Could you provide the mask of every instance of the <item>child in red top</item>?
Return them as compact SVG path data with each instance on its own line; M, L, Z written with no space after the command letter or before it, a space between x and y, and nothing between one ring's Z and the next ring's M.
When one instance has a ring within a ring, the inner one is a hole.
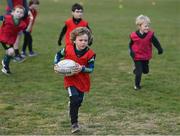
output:
M88 22L82 19L83 13L83 6L77 3L75 3L72 7L72 15L73 17L68 19L65 21L65 25L62 29L61 33L60 33L58 41L58 45L61 45L61 42L65 34L65 45L68 46L66 45L71 45L70 35L71 31L73 31L75 28L80 27L88 27L86 28L90 29L88 25Z
M28 56L27 55L26 52L26 48L28 45L29 52L29 56L32 57L37 55L37 53L33 51L32 44L33 44L32 33L31 35L32 31L32 26L30 32L28 32L24 31L24 41L23 43L21 56L24 57ZM34 19L33 20L33 24L31 25L34 25L38 10L39 0L30 0L29 3L29 10L32 14ZM26 20L25 20L27 24L29 24L30 18L28 18L30 17L26 18Z
M69 59L74 60L77 64L77 66L73 71L75 74L71 76L65 76L64 79L64 85L68 92L70 100L70 115L72 127L72 133L79 131L78 118L78 111L83 101L84 95L85 92L89 92L90 88L90 78L89 73L93 72L94 66L95 57L95 53L88 47L89 43L91 43L92 37L91 32L85 27L81 27L74 29L71 34L71 40L73 44L71 46L67 46L58 52L55 57L54 64L55 64L54 68L55 72L57 68L57 64L64 56L64 59Z
M130 35L130 38L131 40L129 44L130 54L134 61L135 67L134 71L133 71L135 75L135 84L134 89L137 90L141 89L141 84L140 86L142 73L147 74L149 73L149 61L152 57L152 44L157 48L158 52L158 54L162 54L163 53L163 49L162 49L160 44L158 40L154 35L154 32L150 31L149 28L150 21L149 17L142 15L141 15L136 18L136 25L138 26L138 30L136 32L132 32Z
M7 0L7 6L6 8L7 14L11 14L11 13L16 6L19 5L23 6L25 8L25 12L23 18L22 18L23 20L27 18L29 9L28 10L27 0ZM13 46L14 46L15 55L14 57L14 61L17 62L23 62L25 59L20 55L19 50L19 45L20 39L22 35L22 33L19 33L16 39L16 41Z
M12 12L11 15L5 15L5 18L2 25L0 29L0 42L6 51L6 55L5 55L3 60L2 61L3 69L2 67L2 72L6 74L10 74L11 73L10 71L9 64L11 59L14 55L14 51L13 44L15 43L17 36L19 32L24 30L29 31L31 27L33 18L34 17L30 16L30 20L31 20L28 26L27 26L25 22L20 19L24 16L25 10L23 6L17 5Z

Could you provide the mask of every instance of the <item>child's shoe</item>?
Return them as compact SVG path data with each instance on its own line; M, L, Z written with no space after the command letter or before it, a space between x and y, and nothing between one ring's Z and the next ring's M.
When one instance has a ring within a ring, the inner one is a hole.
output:
M37 56L39 54L35 52L30 52L29 55L31 57Z
M71 133L76 133L80 131L80 129L78 123L74 123L72 126L71 131Z
M136 86L135 84L134 89L135 90L137 91L141 89L141 86Z
M26 53L22 51L21 53L21 57L25 58L26 56L27 58L27 54Z
M1 70L4 74L9 75L11 74L9 67L10 66L5 65L3 59L2 62L2 66L3 66Z
M20 55L18 55L14 57L13 61L15 62L19 62L20 63L24 61L26 59L24 58Z

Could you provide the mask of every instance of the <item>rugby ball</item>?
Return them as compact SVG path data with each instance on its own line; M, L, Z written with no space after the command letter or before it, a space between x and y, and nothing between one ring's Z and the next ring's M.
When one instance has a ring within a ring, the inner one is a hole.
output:
M63 59L65 60L61 60L61 61L57 63L57 69L56 69L59 73L64 75L65 76L72 76L74 74L73 71L73 70L76 66L76 62L70 59Z

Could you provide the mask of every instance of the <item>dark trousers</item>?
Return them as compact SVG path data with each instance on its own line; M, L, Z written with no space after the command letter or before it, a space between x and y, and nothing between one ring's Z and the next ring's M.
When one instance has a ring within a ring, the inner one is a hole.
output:
M78 123L78 112L82 102L83 102L84 94L85 93L81 92L76 88L72 86L70 86L69 88L68 86L68 90L70 101L70 112L71 124Z
M141 81L142 73L144 74L148 74L149 72L149 61L147 60L134 60L135 67L134 71L135 77L135 84L137 87L141 87L140 86Z
M32 36L30 32L24 32L24 40L22 50L24 52L26 52L27 45L30 53L31 52L33 51L32 48L32 43L33 41Z

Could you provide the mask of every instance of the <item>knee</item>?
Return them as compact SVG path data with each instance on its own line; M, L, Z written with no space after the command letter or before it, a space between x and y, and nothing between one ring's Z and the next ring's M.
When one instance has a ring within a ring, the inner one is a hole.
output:
M135 70L135 72L134 72L136 76L141 76L142 74L142 70Z
M12 48L10 48L6 50L6 54L10 56L14 56L14 49Z
M70 99L70 106L80 106L82 101L79 100L78 96L71 96Z

